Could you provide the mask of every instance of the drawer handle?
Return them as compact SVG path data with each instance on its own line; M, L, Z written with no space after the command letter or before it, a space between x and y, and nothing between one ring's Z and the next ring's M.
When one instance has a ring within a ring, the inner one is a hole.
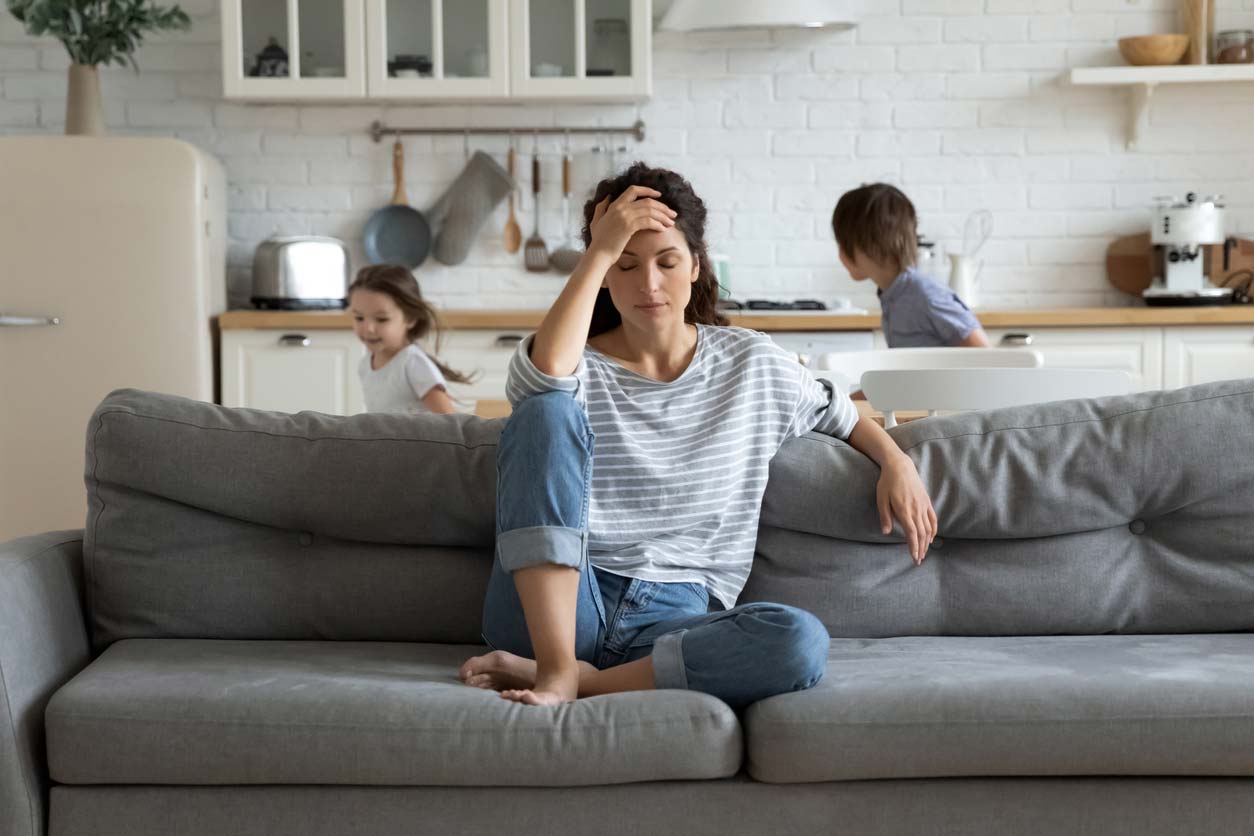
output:
M1029 333L1007 333L1001 339L999 345L1002 347L1024 347L1032 345L1033 341L1033 336Z
M524 340L524 336L515 334L507 334L499 336L495 339L494 344L497 348L508 348L515 347Z
M310 340L306 335L300 334L286 334L279 337L278 342L280 345L288 347L308 347L312 344Z
M61 324L61 318L53 316L35 316L31 317L0 314L0 327L45 326L55 326Z

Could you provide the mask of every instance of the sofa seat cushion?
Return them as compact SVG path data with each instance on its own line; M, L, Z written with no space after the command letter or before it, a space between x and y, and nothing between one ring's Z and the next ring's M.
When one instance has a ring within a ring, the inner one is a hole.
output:
M49 768L53 780L66 784L283 784L575 786L678 779L714 779L736 774L743 762L742 738L738 719L727 705L708 695L682 691L638 692L586 699L555 708L531 707L502 700L497 693L465 686L456 679L458 666L481 647L409 643L134 639L116 642L54 695L46 710Z
M969 776L1185 775L1254 776L1254 634L1189 635L1006 637L918 637L862 640L833 639L825 678L810 691L775 696L751 706L744 717L749 773L758 780L780 783Z

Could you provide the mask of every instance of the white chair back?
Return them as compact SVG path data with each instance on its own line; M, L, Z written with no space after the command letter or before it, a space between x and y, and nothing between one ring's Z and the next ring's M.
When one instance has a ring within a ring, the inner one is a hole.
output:
M1106 370L1043 368L965 368L960 369L904 370L876 370L866 372L861 379L861 388L871 405L884 414L886 428L896 425L895 412L902 410L927 410L933 415L940 411L984 410L1061 400L1129 394L1132 390L1132 378L1124 371Z
M968 368L1040 368L1043 364L1043 357L1039 351L1020 348L971 348L940 347L936 348L906 348L826 353L818 356L811 368L816 376L829 379L845 393L855 390L864 373L875 370L914 370Z

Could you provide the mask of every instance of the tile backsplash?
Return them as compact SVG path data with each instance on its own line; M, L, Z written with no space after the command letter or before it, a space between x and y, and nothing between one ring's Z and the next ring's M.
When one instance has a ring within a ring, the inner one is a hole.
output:
M964 218L974 209L992 210L994 234L984 251L983 300L986 306L1107 305L1125 301L1105 281L1104 252L1113 237L1146 230L1152 197L1194 191L1227 196L1230 234L1254 234L1254 83L1159 87L1153 98L1149 130L1138 150L1126 151L1127 91L1068 84L1070 67L1121 64L1113 42L1124 35L1176 31L1174 2L1163 0L886 0L862 3L867 15L853 32L655 33L653 99L637 105L243 105L222 100L218 5L214 0L181 0L194 22L191 32L151 40L136 56L142 72L103 70L106 120L111 133L178 135L223 160L230 184L230 302L245 307L253 248L269 234L317 233L343 238L361 263L360 229L368 215L391 198L391 143L373 143L366 131L373 120L404 126L587 127L647 122L647 140L575 136L575 218L595 180L615 166L638 158L688 175L709 207L711 249L730 255L734 296L845 297L874 308L873 287L851 281L839 265L828 222L836 197L863 182L885 179L902 187L918 206L922 234L959 249ZM426 294L448 307L544 307L556 296L564 277L529 273L501 245L506 212L501 206L463 264L449 268L430 261L416 272ZM62 131L67 55L55 40L29 38L8 14L0 11L0 133ZM410 202L422 209L436 200L464 164L466 149L485 150L504 160L508 137L406 137ZM551 246L562 239L559 136L539 138L544 170L541 228ZM1218 29L1254 27L1254 0L1218 0ZM520 175L521 225L529 235L534 217L528 179ZM530 172L531 135L518 134L520 174Z

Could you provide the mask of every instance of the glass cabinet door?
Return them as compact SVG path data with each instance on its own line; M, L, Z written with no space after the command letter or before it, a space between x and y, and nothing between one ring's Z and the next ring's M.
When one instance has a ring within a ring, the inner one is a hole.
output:
M369 91L372 97L433 98L473 97L505 97L509 94L507 49L508 11L506 0L370 0L368 15L368 69Z
M545 97L645 98L651 94L651 64L650 60L652 21L651 0L511 0L511 23L513 34L512 65L512 91L515 95Z
M362 96L365 92L363 49L364 17L360 0L223 0L223 55L224 89L227 98L328 98Z

